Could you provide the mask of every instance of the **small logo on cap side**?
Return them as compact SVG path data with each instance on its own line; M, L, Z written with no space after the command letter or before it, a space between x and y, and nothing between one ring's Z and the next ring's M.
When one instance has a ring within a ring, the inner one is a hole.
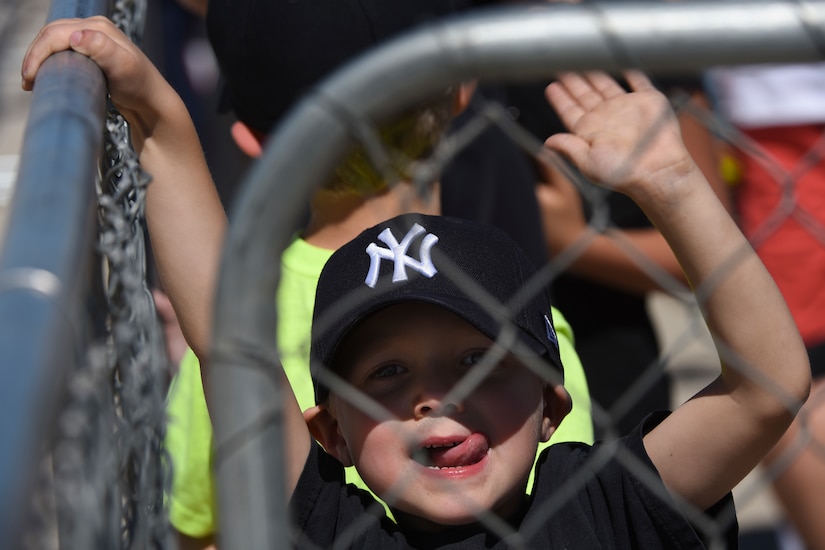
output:
M555 347L558 348L558 341L557 336L551 321L545 313L544 318L546 331L546 335L549 341L552 342Z
M406 269L408 267L415 270L429 278L433 277L438 272L431 259L431 249L439 240L436 235L429 233L424 236L419 247L419 261L407 255L407 251L415 238L427 231L416 222L399 243L389 228L384 229L376 238L386 244L387 248L382 247L373 242L367 246L366 251L370 258L370 266L364 283L373 289L376 285L378 280L381 259L392 260L394 264L392 282L407 281L408 277Z

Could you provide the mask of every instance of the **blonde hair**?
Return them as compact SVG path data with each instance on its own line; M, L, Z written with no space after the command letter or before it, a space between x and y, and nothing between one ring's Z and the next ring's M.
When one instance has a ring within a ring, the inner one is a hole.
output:
M379 194L398 181L410 181L414 164L430 156L444 134L452 119L456 90L450 89L436 98L407 110L389 122L378 126L377 133L384 155L385 166L379 168L374 165L372 157L361 143L356 144L346 158L335 171L333 179L324 186L325 190L346 194L354 194L358 196L369 196Z

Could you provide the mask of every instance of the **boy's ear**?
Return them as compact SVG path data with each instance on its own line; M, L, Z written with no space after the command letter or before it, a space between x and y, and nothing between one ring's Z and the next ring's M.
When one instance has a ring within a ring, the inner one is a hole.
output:
M303 412L304 418L312 435L324 448L327 452L338 460L346 467L353 465L353 461L346 443L338 428L338 423L335 417L330 411L327 405L322 404L317 406L312 407Z
M476 79L471 81L462 83L459 87L454 99L453 106L453 115L456 116L463 112L469 104L470 101L477 87L477 83Z
M572 401L569 394L563 385L547 383L544 387L544 412L541 429L542 442L547 442L556 430L563 419L572 410Z
M231 134L238 147L251 158L257 158L261 156L263 147L264 137L260 132L252 129L243 122L235 121L231 127Z

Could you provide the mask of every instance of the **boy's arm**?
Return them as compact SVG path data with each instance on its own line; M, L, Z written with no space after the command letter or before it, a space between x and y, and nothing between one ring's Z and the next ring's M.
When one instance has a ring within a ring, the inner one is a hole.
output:
M807 398L811 374L806 351L789 311L774 282L688 154L680 138L678 125L666 99L639 73L630 73L627 78L634 92L627 95L611 78L602 74L566 75L548 88L548 97L572 133L553 135L545 144L571 159L585 175L632 197L668 241L693 288L708 293L701 296L705 319L715 337L723 364L721 376L645 436L645 446L669 490L701 509L709 507L737 484L778 440L792 420L797 406Z
M143 53L105 17L95 17L87 19L69 19L53 22L42 29L29 47L22 65L23 89L32 90L37 71L45 59L53 53L70 49L89 57L99 65L105 75L112 100L129 123L134 147L140 155L141 166L154 177L147 191L146 217L161 277L179 320L185 337L203 364L208 355L210 340L212 301L223 237L226 229L226 218L206 165L197 135L184 103ZM284 393L284 425L288 440L288 490L291 495L310 449L311 438L302 414L284 374L282 386Z
M208 353L212 300L226 218L206 165L197 134L182 100L139 49L105 17L94 17L87 19L70 19L57 21L44 27L29 47L22 65L23 89L32 90L40 64L52 53L70 49L90 57L104 72L112 100L129 123L133 144L140 157L141 166L154 178L147 191L146 218L162 282L168 293L187 341L202 360Z

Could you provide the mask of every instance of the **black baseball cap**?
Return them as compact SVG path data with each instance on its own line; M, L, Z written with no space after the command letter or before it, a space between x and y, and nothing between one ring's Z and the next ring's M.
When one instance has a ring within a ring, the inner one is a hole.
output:
M460 11L468 6L470 0L210 0L206 19L208 36L224 80L223 99L224 106L233 110L240 121L263 133L269 132L278 120L293 103L332 71L358 54L400 32L442 16Z
M319 380L321 368L335 369L335 357L345 337L369 315L391 305L411 301L425 302L442 307L459 316L491 339L497 340L504 330L515 328L513 336L531 352L545 359L561 373L563 369L546 286L535 284L536 270L522 250L502 231L492 226L450 217L404 214L368 229L333 253L321 273L317 288L313 317L311 355L317 403L325 402L329 391Z

